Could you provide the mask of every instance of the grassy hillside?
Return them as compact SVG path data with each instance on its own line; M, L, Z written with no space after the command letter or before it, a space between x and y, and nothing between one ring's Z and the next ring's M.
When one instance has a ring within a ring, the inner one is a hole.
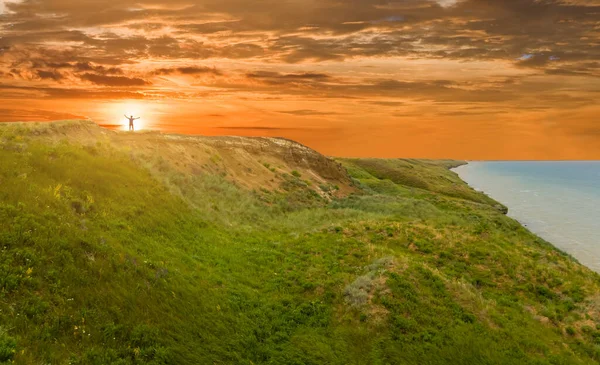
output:
M265 148L255 147L281 141L187 139L146 134L109 133L88 124L69 123L60 125L0 125L0 363L41 364L592 364L600 361L600 277L505 216L494 201L472 190L447 169L455 162L400 160L339 160L353 179L336 163L295 145ZM256 182L267 181L266 188Z
M368 185L373 184L377 185L384 181L390 181L394 184L412 188L416 188L438 193L447 196L460 198L493 206L502 212L507 213L507 208L485 195L477 192L470 188L455 174L451 173L449 169L466 164L462 161L442 160L433 161L429 160L377 159L341 159L347 169L356 176L361 178L364 184Z

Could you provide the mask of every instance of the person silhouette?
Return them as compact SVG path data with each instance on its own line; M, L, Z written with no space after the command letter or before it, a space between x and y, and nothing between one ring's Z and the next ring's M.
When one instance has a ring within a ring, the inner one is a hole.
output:
M140 119L140 117L134 118L132 114L129 118L126 114L125 117L125 118L129 120L129 131L134 131L134 121L138 119Z

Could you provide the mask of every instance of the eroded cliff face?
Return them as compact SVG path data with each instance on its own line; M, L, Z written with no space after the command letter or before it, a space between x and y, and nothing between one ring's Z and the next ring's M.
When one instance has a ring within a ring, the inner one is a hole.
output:
M90 121L65 121L49 123L18 123L6 124L0 127L0 133L5 132L26 134L34 139L38 138L57 142L64 141L92 146L100 144L109 145L126 151L131 157L158 175L162 172L176 173L181 178L201 174L214 174L219 175L243 188L277 190L286 179L291 176L306 184L306 188L313 190L323 197L329 198L345 195L353 191L352 182L345 168L339 163L302 144L283 138L221 136L214 137L165 134L153 131L145 131L133 133L107 130Z
M350 183L350 179L345 169L341 164L325 156L310 148L292 140L281 138L251 137L235 137L231 136L217 137L184 137L182 138L196 139L210 146L223 153L229 152L234 155L242 156L246 154L264 159L273 159L278 160L293 168L307 171L315 178L323 182L332 181L345 185ZM165 138L170 139L181 139L181 136L166 135Z

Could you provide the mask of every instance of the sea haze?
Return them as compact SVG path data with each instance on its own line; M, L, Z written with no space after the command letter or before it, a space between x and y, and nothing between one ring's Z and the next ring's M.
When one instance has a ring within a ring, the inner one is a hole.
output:
M559 162L472 162L453 170L472 187L485 193L509 207L509 215L527 226L530 230L576 258L583 264L600 273L600 161L561 161Z

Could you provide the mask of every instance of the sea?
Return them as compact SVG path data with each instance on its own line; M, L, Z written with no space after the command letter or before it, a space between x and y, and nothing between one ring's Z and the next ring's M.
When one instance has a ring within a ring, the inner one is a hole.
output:
M551 243L556 247L570 254L580 262L595 271L600 273L600 161L555 161L537 162L470 162L453 170L473 188L484 193L507 206L509 210L508 215L519 221L531 231Z

